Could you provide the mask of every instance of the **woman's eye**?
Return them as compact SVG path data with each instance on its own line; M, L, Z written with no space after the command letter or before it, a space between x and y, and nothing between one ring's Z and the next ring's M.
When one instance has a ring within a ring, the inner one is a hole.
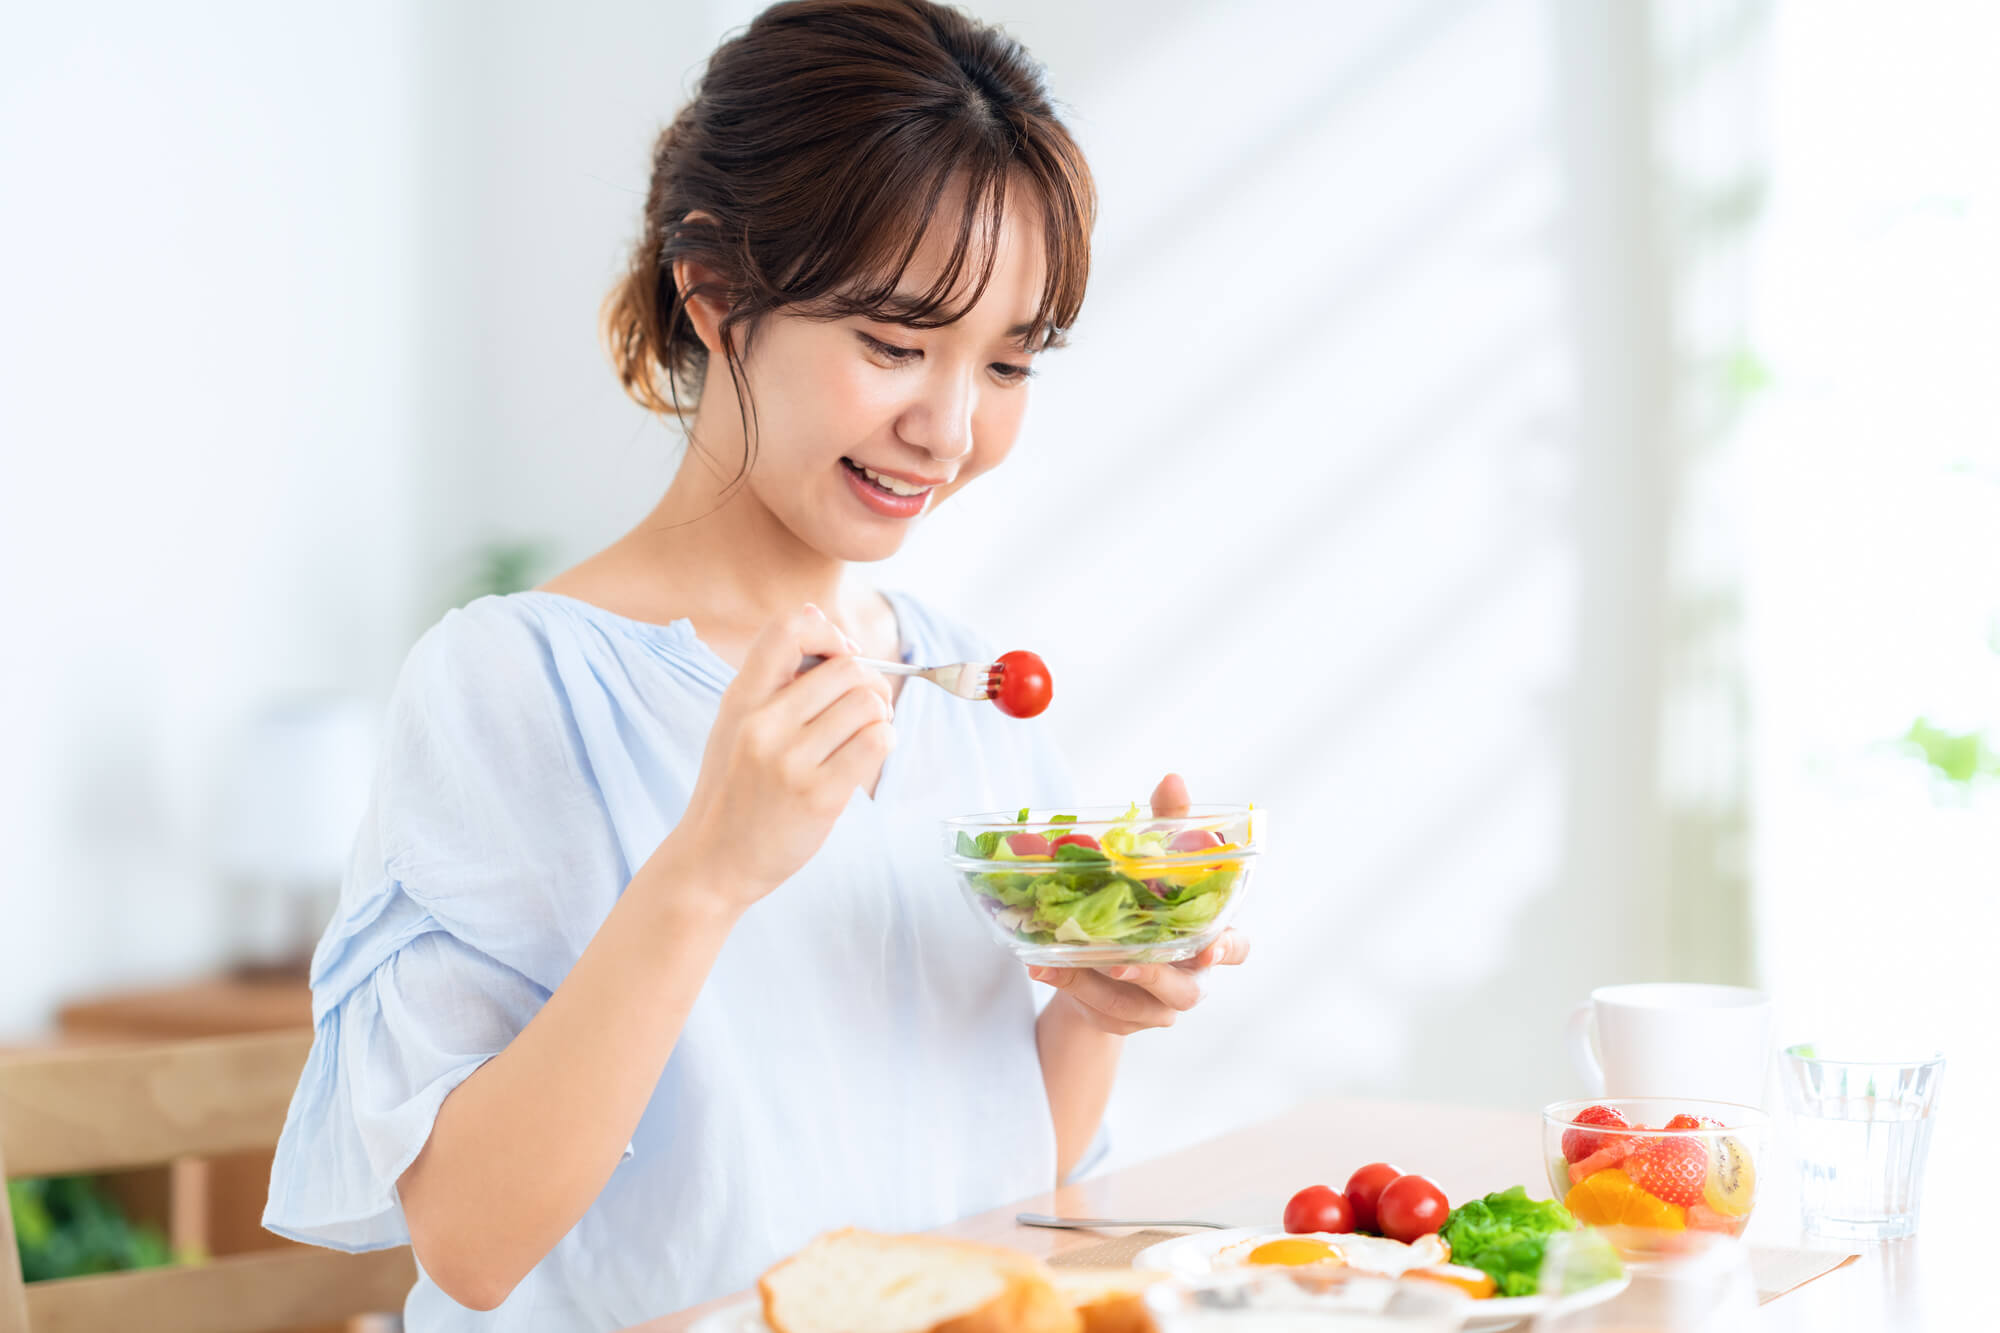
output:
M897 364L906 363L921 357L922 353L921 349L902 347L883 342L864 333L859 335L864 344L874 353Z
M1022 383L1034 376L1037 372L1029 366L1006 363L993 363L992 368L1005 382L1012 384Z

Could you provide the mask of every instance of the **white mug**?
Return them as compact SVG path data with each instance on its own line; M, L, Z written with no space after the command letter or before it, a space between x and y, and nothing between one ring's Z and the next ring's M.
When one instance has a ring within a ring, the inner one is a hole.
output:
M1570 1016L1569 1045L1575 1067L1597 1097L1682 1097L1763 1106L1772 1042L1772 1003L1765 993L1745 988L1708 984L1655 983L1599 987Z

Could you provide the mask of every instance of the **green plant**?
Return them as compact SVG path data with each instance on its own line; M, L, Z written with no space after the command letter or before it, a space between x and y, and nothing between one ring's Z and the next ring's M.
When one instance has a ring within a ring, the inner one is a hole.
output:
M1902 739L1904 746L1927 763L1935 773L1950 783L1966 789L1983 778L2000 778L2000 749L1981 732L1953 732L1936 726L1920 716L1911 726Z
M1919 716L1900 739L1901 749L1925 762L1947 790L1955 791L1961 800L1969 797L1973 788L1990 780L2000 780L2000 731L1955 731L1935 725L1925 716ZM1969 478L2000 484L2000 472L1979 469L1969 460L1961 460L1948 470ZM1989 623L1987 647L2000 656L2000 612L1995 612Z
M550 552L543 543L523 540L488 543L475 553L473 570L463 585L457 605L490 595L503 595L531 588L537 583L549 560Z
M8 1181L7 1199L13 1218L23 1277L29 1282L164 1265L172 1261L168 1243L156 1227L131 1223L95 1176L59 1176Z

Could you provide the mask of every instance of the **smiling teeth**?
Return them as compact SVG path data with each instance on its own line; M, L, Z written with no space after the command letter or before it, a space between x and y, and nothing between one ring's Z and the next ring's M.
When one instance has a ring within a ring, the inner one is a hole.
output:
M864 466L857 465L862 473L869 479L884 489L901 496L912 496L922 494L930 488L926 486L911 484L877 472Z

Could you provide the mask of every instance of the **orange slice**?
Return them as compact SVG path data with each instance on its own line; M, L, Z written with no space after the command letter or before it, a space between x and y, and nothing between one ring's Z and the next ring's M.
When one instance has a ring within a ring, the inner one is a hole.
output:
M1665 1202L1638 1187L1621 1168L1609 1168L1592 1174L1574 1186L1565 1199L1565 1205L1578 1220L1590 1225L1623 1225L1677 1231L1686 1228L1686 1208Z

